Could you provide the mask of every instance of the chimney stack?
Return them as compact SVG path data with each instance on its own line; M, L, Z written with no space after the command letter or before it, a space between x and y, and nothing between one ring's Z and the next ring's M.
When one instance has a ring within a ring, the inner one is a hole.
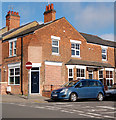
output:
M56 12L54 9L54 7L52 3L50 6L50 3L47 7L46 5L46 11L44 13L44 23L48 22L53 21L55 20L55 16Z
M8 31L11 29L16 28L20 26L20 17L18 12L9 11L6 16L6 26L8 27Z

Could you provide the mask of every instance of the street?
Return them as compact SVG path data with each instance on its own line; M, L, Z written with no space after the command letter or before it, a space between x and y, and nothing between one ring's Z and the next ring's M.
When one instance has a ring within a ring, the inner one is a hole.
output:
M3 118L93 118L106 119L111 120L109 119L114 119L114 114L116 114L116 109L114 106L114 101L103 101L101 102L93 100L89 100L83 101L83 100L81 101L73 102L63 101L57 102L39 103L10 103L6 102L2 103L2 112Z

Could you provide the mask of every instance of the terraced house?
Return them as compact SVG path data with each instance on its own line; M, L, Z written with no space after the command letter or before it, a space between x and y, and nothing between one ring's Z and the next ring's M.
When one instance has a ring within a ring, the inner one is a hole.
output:
M45 95L46 91L50 91L52 86L52 89L56 89L61 85L69 81L74 79L74 80L78 79L79 80L84 78L91 79L97 79L101 81L104 85L109 87L116 82L114 77L115 61L114 48L116 44L115 42L104 40L97 36L79 32L67 21L65 17L57 19L55 17L56 12L54 8L53 4L49 4L46 8L44 15L44 24L39 24L38 22L34 21L30 23L20 26L20 18L19 13L11 11L8 12L6 16L6 27L3 29L1 29L2 35L0 42L0 60L1 84L1 94L6 94L7 91L9 91L13 94L28 94L28 83L29 85L29 94L38 94ZM30 74L28 75L28 71L25 66L27 61L32 62L32 68L29 72ZM29 82L27 81L29 77Z

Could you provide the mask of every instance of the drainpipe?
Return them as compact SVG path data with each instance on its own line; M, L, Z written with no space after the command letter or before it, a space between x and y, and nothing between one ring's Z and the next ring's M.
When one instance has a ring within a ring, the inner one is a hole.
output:
M23 96L23 37L21 37L21 92Z

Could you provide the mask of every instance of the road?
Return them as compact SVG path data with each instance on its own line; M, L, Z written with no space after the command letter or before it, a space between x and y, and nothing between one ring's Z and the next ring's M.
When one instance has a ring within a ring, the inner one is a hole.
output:
M116 108L114 108L114 102L112 101L103 101L101 102L97 101L93 101L89 100L91 101L87 101L71 102L57 102L39 103L2 103L2 117L5 118L97 118L101 119L102 118L110 120L110 119L114 119L114 114L116 114Z

